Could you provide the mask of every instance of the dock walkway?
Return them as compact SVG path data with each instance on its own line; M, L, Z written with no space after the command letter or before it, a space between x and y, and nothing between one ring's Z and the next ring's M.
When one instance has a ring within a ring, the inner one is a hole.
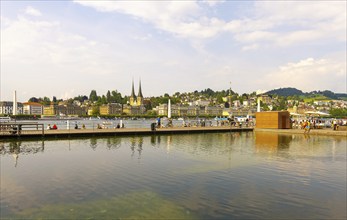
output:
M253 131L253 127L246 127L242 128L223 126L225 127L184 127L162 128L158 128L152 131L150 128L131 128L109 129L70 129L46 130L43 132L40 130L33 130L25 131L23 130L20 134L2 133L0 136L0 138L12 139L15 138L29 138L52 137L56 138L77 137L82 137L105 136L115 136L138 135L142 135L165 134L178 134L201 133L224 132L238 132L242 131L245 132L249 131Z

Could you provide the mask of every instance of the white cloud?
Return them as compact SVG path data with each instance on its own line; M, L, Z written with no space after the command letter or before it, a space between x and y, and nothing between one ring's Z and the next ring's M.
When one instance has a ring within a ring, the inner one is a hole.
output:
M214 36L221 31L224 25L224 22L216 18L209 18L202 16L203 9L199 6L197 2L191 1L173 1L169 2L153 1L148 2L144 1L74 1L82 5L92 7L99 11L106 12L116 12L130 15L152 24L157 28L174 34L180 37L203 38L209 38Z
M39 10L38 10L30 6L26 6L28 7L25 9L25 14L38 17L43 15L41 13Z
M16 89L19 90L18 86L20 85L20 90L33 92L27 96L45 96L59 95L54 90L55 86L60 86L74 88L77 82L85 77L93 80L98 78L99 76L111 74L113 69L117 68L117 62L111 61L107 46L99 42L90 40L78 34L65 32L59 22L39 20L30 20L29 18L18 16L18 18L9 22L9 24L1 29L1 55L2 90L8 92ZM58 82L62 83L63 80L66 85L57 85ZM75 90L71 90L68 95L72 94ZM53 88L47 90L47 87Z
M257 44L250 44L252 45L247 45L243 47L242 46L242 51L246 51L255 50L259 48L259 45Z
M267 89L283 87L295 87L301 89L305 91L322 90L327 89L334 91L345 91L346 85L346 65L345 61L341 60L340 61L332 59L320 59L308 58L299 61L295 63L288 63L279 67L276 71L266 75L264 78L259 80L260 84L267 85L268 87Z
M346 41L346 1L326 2L327 1L314 2L282 2L277 2L255 1L253 11L255 15L247 16L242 19L226 21L216 17L207 17L203 15L206 10L213 9L217 4L228 4L228 2L220 1L203 1L208 8L203 8L198 1L168 1L161 2L147 1L78 1L76 2L82 5L95 8L96 10L106 12L116 12L130 15L152 24L157 28L171 33L179 37L188 38L193 41L199 39L207 39L212 38L224 32L229 32L233 33L237 41L247 44L242 50L247 50L250 42L258 45L267 44L284 47L308 42L313 40L326 39Z

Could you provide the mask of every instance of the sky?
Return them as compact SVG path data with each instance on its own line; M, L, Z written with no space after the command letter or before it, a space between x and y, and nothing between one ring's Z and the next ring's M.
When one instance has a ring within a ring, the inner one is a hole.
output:
M306 92L317 90L330 90L334 92L346 93L346 50L347 4L345 0L339 1L99 1L11 1L1 0L1 64L0 101L11 101L15 89L19 101L26 101L32 97L43 97L72 98L79 95L89 95L91 90L96 90L98 95L103 95L109 90L116 90L125 95L130 95L132 80L134 80L136 94L141 79L143 96L148 97L162 95L166 93L201 91L207 88L217 91L231 89L239 94L288 87L294 87Z

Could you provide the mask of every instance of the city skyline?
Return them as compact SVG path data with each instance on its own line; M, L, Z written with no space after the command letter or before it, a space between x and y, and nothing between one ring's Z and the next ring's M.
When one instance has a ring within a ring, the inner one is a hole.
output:
M89 95L91 90L96 90L99 94L106 94L107 90L117 90L124 95L130 95L132 79L141 80L145 97L207 89L224 90L230 87L237 93L248 93L259 90L269 90L282 87L294 87L307 92L315 90L328 90L346 94L346 1L293 2L237 1L180 1L166 2L123 1L119 2L107 1L1 1L1 101L12 101L13 90L17 90L18 101L26 101L31 97L70 98L80 95Z

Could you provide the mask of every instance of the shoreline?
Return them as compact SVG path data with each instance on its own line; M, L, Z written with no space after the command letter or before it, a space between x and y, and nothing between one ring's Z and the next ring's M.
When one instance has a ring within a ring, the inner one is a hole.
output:
M254 131L257 132L270 132L286 134L298 134L311 135L315 135L334 136L347 137L347 131L335 131L331 129L311 129L309 133L304 133L304 130L302 129L271 129L259 128L255 128Z
M69 130L65 129L51 130L44 130L43 134L41 130L35 131L22 131L21 135L13 134L15 135L8 134L4 134L0 135L1 138L5 140L16 139L24 139L31 138L29 139L52 138L62 138L81 137L116 136L139 135L150 135L173 134L182 134L205 133L228 132L253 132L254 129L250 127L241 128L221 127L174 127L172 128L160 128L152 131L151 129L147 128L132 128L110 129L71 129Z
M233 128L225 126L226 127L181 127L165 128L161 128L154 130L147 128L132 128L110 129L72 129L44 130L43 134L41 130L35 131L22 131L21 135L13 134L0 134L1 139L5 140L22 139L31 139L54 138L92 137L113 136L149 135L176 134L188 134L205 133L228 132L268 132L282 134L293 134L314 135L346 137L347 139L347 131L335 131L331 129L313 129L308 133L304 133L304 130L300 129L271 129L259 128L247 127L241 128L233 127Z

